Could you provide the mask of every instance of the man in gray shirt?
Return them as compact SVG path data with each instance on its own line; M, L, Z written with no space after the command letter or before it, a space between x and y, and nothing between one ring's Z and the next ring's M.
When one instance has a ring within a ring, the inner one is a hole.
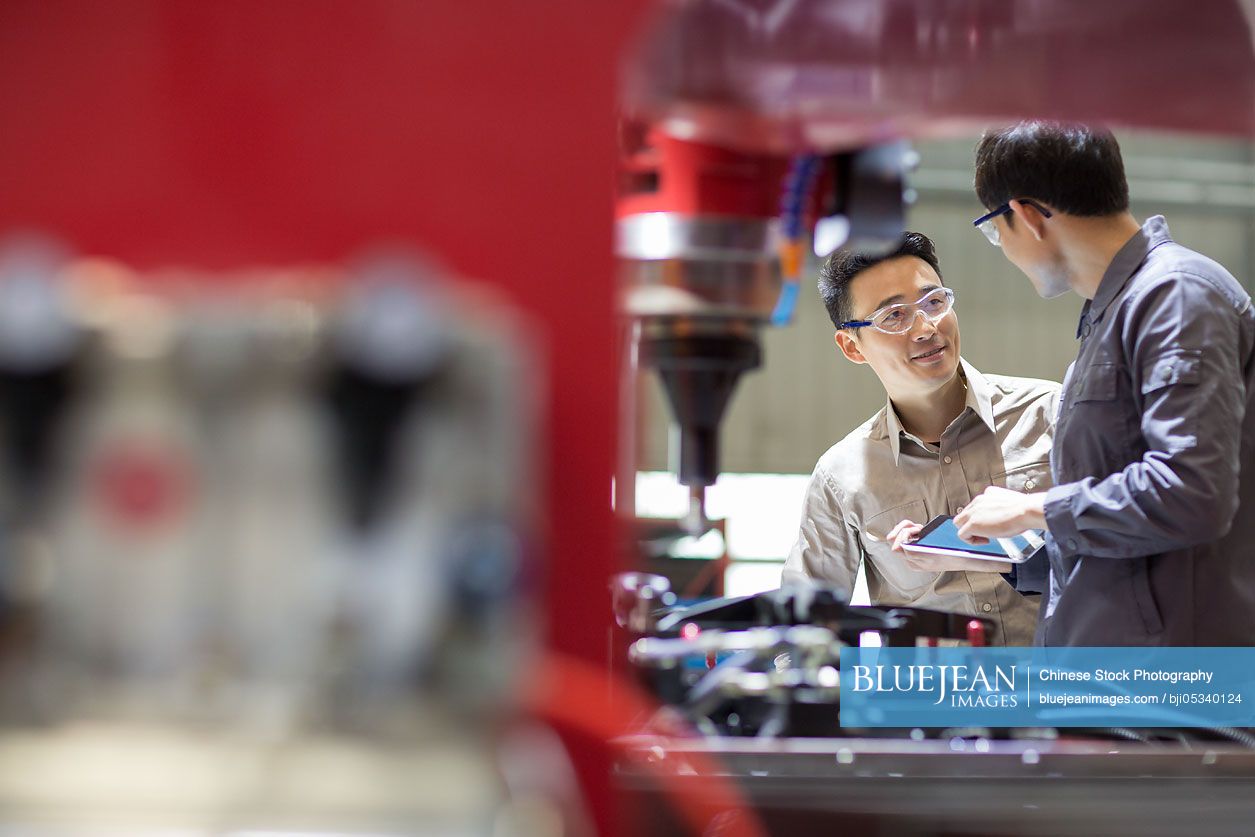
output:
M1033 122L987 133L976 148L976 192L990 212L975 222L1047 299L1071 289L1085 299L1077 334L1080 350L1065 379L1051 457L1055 486L1046 492L986 491L957 516L961 535L975 541L1032 528L1047 528L1052 581L1036 639L1045 645L1255 645L1255 337L1255 311L1240 284L1217 263L1172 241L1163 217L1155 216L1139 226L1128 210L1128 191L1118 144L1109 133L1078 126Z
M939 514L954 514L991 484L1025 491L1049 487L1050 432L1059 386L1053 382L982 374L960 357L960 337L953 290L945 287L932 241L918 233L907 233L896 251L879 257L839 250L824 265L819 282L822 297L836 328L835 341L847 360L871 367L889 395L885 407L821 456L807 490L798 541L785 563L784 578L810 578L850 590L861 562L873 604L911 605L987 617L996 625L990 644L1028 645L1032 639L1046 577L1045 556L1020 566L954 558L937 559L922 567L913 556L891 551L894 538Z

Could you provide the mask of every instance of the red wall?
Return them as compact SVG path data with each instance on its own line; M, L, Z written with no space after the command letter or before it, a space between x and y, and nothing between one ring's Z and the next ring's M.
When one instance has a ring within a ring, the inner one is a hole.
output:
M458 0L209 2L7 0L0 4L0 229L30 225L62 236L83 253L116 256L140 268L179 265L213 268L334 260L383 237L426 245L460 273L494 283L544 326L549 384L546 428L548 535L548 607L552 646L598 662L604 657L605 587L614 547L609 495L617 395L613 357L612 187L615 156L614 111L617 59L639 3L628 0Z

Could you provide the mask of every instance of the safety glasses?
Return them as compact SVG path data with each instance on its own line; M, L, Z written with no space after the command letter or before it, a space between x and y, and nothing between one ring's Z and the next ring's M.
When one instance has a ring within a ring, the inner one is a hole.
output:
M922 315L926 321L933 323L938 321L952 310L955 298L954 290L942 287L930 291L914 303L896 303L877 310L864 320L855 320L842 323L838 328L845 329L856 329L870 327L887 334L904 334L912 328L917 316Z
M1008 202L975 220L972 224L979 229L994 246L1001 246L999 230L993 220L1000 216L1011 211L1010 203ZM1052 217L1052 213L1042 205L1030 199L1018 199L1020 203L1031 206L1046 218Z

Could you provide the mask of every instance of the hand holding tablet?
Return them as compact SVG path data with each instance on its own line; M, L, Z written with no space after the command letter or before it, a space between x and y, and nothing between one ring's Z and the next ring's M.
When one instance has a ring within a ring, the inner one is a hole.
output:
M938 516L922 527L904 522L894 529L891 535L896 535L895 547L907 553L906 560L914 568L921 571L942 571L955 570L1009 572L1012 564L1023 563L1045 542L1036 531L1028 531L1011 538L998 538L986 544L970 544L960 538L952 516ZM909 537L907 542L901 535Z

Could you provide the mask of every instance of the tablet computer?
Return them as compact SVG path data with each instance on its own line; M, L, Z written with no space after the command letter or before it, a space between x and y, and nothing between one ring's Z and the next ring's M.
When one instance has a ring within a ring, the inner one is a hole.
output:
M914 541L903 545L904 549L912 552L958 556L985 560L1015 563L1023 563L1045 542L1038 533L1031 530L1011 538L999 538L982 545L971 544L960 539L957 528L951 516L938 516L930 521L921 531Z

